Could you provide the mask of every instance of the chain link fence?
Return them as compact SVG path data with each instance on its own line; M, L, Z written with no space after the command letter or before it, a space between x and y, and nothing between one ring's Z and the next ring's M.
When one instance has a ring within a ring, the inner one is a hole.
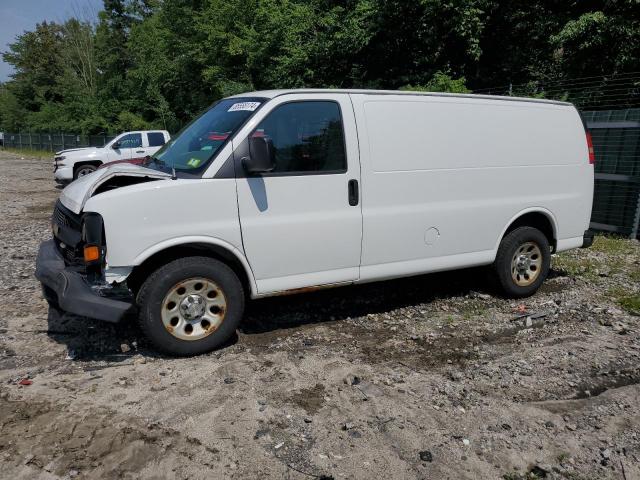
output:
M582 112L588 128L591 132L596 159L595 170L595 185L591 224L591 228L595 230L616 233L633 238L640 238L640 108L633 109L589 111Z
M4 145L6 148L40 150L43 151L55 152L66 149L88 147L102 147L114 138L116 135L81 135L57 133L4 133Z

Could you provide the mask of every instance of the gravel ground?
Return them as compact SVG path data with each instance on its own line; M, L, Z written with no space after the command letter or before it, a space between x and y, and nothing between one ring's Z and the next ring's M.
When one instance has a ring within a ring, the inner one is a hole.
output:
M238 338L225 349L198 358L176 359L156 355L133 324L111 325L49 311L33 275L37 245L50 236L49 215L60 191L54 187L50 162L0 152L0 304L4 313L0 319L0 476L16 479L81 478L328 478L488 479L495 478L640 479L640 318L637 314L640 285L640 243L599 237L593 248L555 256L551 276L538 294L522 302L501 299L488 290L484 270L468 270L251 302Z

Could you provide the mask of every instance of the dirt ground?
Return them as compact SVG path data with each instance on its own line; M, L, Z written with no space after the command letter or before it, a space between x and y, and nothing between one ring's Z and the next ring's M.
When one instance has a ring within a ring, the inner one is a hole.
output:
M538 294L521 302L500 299L487 286L484 270L468 270L251 302L238 338L227 348L198 358L176 359L156 355L133 324L112 325L49 311L32 272L39 242L50 237L49 215L60 190L53 185L51 161L0 153L0 477L16 479L82 478L388 479L640 479L640 261L640 243L599 237L593 248L555 256L551 276Z

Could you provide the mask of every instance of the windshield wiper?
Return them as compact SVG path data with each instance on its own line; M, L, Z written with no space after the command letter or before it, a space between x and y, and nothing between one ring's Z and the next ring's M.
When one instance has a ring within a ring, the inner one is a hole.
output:
M144 161L143 166L146 166L152 163L156 163L160 166L164 166L165 162L159 159L154 156L147 155Z

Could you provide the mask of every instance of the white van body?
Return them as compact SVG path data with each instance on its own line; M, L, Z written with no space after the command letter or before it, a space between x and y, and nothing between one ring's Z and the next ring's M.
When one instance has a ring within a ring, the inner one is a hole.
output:
M148 155L152 155L160 149L170 138L169 132L162 130L156 131L133 131L121 133L103 147L88 147L63 150L55 153L54 162L54 179L59 183L68 183L78 176L78 169L84 166L93 168L86 168L86 173L82 170L79 176L91 172L103 164L115 162L128 162L144 158Z
M98 213L103 219L106 245L104 276L108 284L120 284L152 258L154 263L172 248L191 245L210 246L217 257L236 263L252 298L316 288L366 282L493 263L505 233L528 218L547 235L553 253L589 244L585 232L589 227L594 184L594 172L580 115L572 104L545 100L450 94L355 90L281 90L254 92L237 96L263 99L260 108L225 142L200 178L185 178L132 165L114 165L77 180L64 190L59 201L74 214ZM253 176L244 174L238 162L249 134L278 107L292 102L334 101L340 108L346 156L346 169L335 172ZM152 180L102 191L112 178L137 176ZM355 205L349 198L351 186L355 185Z

